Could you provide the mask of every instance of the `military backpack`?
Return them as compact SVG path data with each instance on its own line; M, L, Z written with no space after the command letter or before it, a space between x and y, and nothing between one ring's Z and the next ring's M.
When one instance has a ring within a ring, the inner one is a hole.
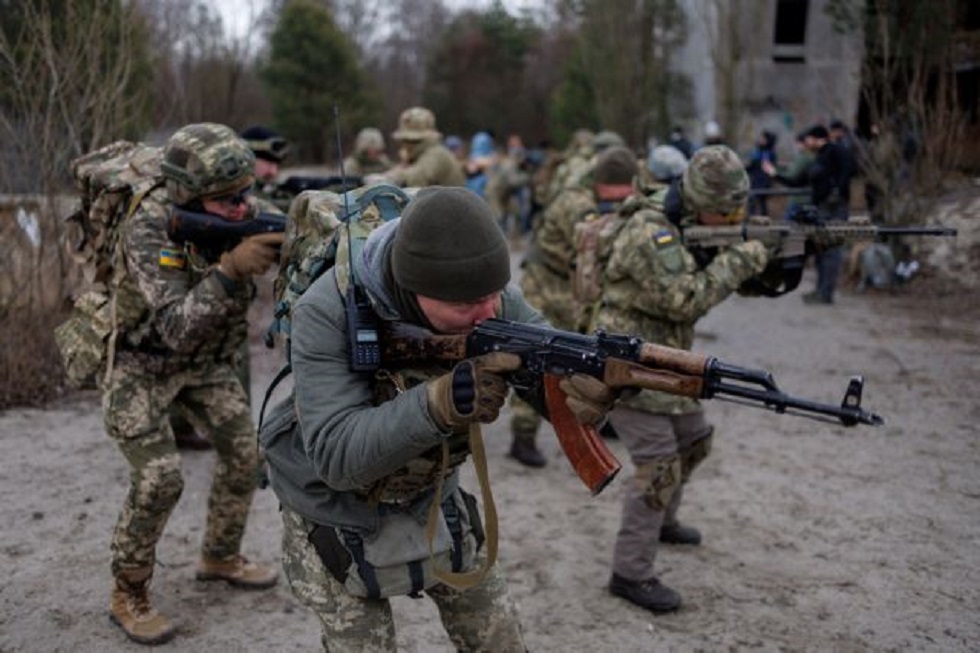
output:
M110 289L118 286L126 272L120 247L122 228L146 195L164 183L161 167L163 152L161 148L127 141L118 141L73 160L69 168L82 204L67 220L78 225L81 237L75 253L80 266L86 291L75 300L71 316L54 330L68 382L75 387L92 386L100 369L107 362L107 374L111 369L115 339L120 327L137 323L145 309L141 304L122 298Z
M413 194L395 185L381 184L340 193L320 190L302 191L290 205L278 276L274 285L274 310L273 319L265 335L265 345L272 349L278 342L285 348L286 364L273 380L267 391L260 415L260 428L267 403L276 386L292 371L289 361L292 310L300 298L313 283L328 270L335 267L338 285L345 296L350 280L349 262L357 256L371 232L384 223L399 217Z

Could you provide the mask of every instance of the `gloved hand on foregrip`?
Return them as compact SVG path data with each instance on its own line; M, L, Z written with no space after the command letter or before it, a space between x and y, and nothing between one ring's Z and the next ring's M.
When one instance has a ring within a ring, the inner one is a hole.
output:
M447 430L455 430L475 422L490 423L496 419L506 399L509 388L502 374L520 369L521 359L516 354L495 352L460 362L448 373L427 382L427 400L430 414L439 425Z
M264 274L279 258L279 247L284 241L285 233L265 233L245 238L231 250L222 254L217 268L228 278L237 281L243 281L254 276Z
M566 404L573 414L578 422L587 426L594 426L602 423L617 398L617 394L613 389L594 377L584 374L575 374L561 380L559 384L560 389L566 394Z

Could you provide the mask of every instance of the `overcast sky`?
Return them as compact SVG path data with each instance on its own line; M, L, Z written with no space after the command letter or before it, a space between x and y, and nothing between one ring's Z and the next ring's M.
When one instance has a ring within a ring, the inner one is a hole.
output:
M267 5L267 0L209 0L209 2L221 15L227 30L232 36L242 36L252 22L252 16L257 17ZM442 0L450 8L479 8L489 6L493 0ZM504 0L503 4L512 13L516 13L521 7L536 6L541 4L540 0ZM254 10L254 15L250 10Z

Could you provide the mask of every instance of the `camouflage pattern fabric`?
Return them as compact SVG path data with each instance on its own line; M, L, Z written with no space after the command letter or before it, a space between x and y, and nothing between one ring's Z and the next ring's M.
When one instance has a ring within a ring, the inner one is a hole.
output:
M237 284L231 296L209 267L192 251L169 240L165 228L169 203L166 192L159 188L146 197L124 228L121 247L128 273L115 291L122 303L143 305L142 318L133 324L120 325L112 369L103 388L103 405L107 430L131 465L130 489L112 541L113 571L143 567L153 563L153 549L183 486L168 411L173 403L189 416L193 425L213 440L219 459L209 499L209 516L202 553L221 560L237 553L251 500L258 462L256 437L246 394L234 371L248 329L244 318L255 289L251 282Z
M162 376L146 369L136 357L131 358L123 353L103 391L103 406L107 431L116 442L130 466L130 487L116 525L111 544L111 567L114 575L127 570L154 566L156 545L183 488L179 457L168 419L168 408L173 404L180 406L190 417L193 424L214 443L218 459L208 501L208 515L202 547L203 555L217 559L225 559L238 553L254 491L258 457L254 428L244 391L230 366L221 364L191 368Z
M567 158L556 169L549 183L547 195L547 204L553 202L563 190L580 185L582 181L591 171L594 165L593 151L590 146L581 148Z
M354 597L328 572L309 539L313 525L285 506L282 511L283 525L283 566L293 592L321 621L323 649L335 653L396 650L395 629L389 599L371 600ZM463 651L487 650L490 642L494 651L521 652L526 651L515 607L508 597L505 578L499 566L494 566L481 584L469 590L457 591L443 585L437 585L424 592L436 603L443 623L456 649Z
M575 330L577 325L577 310L571 290L571 268L575 254L573 238L575 223L595 207L591 191L577 187L565 191L549 206L536 224L531 252L524 263L520 286L527 302L540 311L553 327L566 330ZM528 404L513 394L510 403L512 411L511 428L516 437L533 439L542 421L540 415Z
M683 174L682 193L685 203L690 209L704 212L731 213L745 207L750 187L749 178L739 157L727 146L715 145L702 148L695 153Z
M462 168L451 152L436 140L428 139L403 145L408 151L408 163L391 168L384 176L393 183L403 187L450 186L465 186L466 179Z
M372 159L361 153L345 158L344 163L344 172L346 176L364 177L369 175L382 174L388 171L392 166L390 159L384 154L377 158Z
M739 244L720 253L703 270L699 268L694 258L683 246L678 228L660 211L649 206L631 215L616 237L607 267L602 307L598 316L598 325L612 332L635 333L648 341L683 349L691 349L695 322L732 293L745 281L763 270L769 258L763 245L755 241ZM656 413L684 414L697 410L697 400L646 391L626 401L631 406Z
M237 191L253 184L254 153L238 135L227 126L214 123L198 123L182 127L170 138L164 149L164 158L161 167L172 201L180 206L202 197L214 197Z

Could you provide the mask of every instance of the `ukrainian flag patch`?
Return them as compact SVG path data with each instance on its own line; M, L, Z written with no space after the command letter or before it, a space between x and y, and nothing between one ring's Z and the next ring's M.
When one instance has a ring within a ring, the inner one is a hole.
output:
M670 244L674 239L674 234L669 230L665 229L658 232L654 235L654 242L659 246Z
M180 269L185 269L187 261L186 254L181 250L165 248L160 249L159 264L162 267L166 267Z

